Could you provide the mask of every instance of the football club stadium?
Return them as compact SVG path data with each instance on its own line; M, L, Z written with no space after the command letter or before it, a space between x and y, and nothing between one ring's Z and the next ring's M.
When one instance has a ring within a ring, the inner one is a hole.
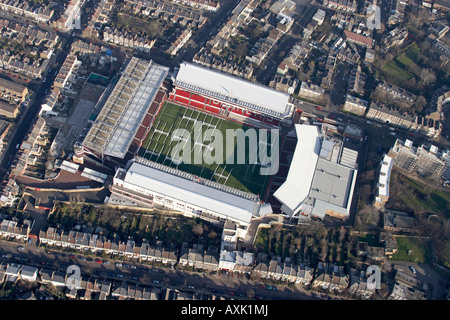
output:
M154 208L159 207L181 212L188 217L198 217L212 222L223 223L228 220L236 224L238 237L245 238L252 219L274 212L274 207L289 217L312 215L323 219L326 214L344 219L348 216L356 177L356 156L337 141L324 140L318 127L292 124L296 110L289 95L243 79L184 61L170 75L169 68L133 56L123 70L119 79L98 102L101 111L93 122L82 143L75 146L74 161L82 163L86 156L116 169L109 204ZM285 136L278 134L282 129L297 140L291 164L278 169ZM281 183L275 184L276 175L285 175ZM334 190L333 185L340 187L338 195Z

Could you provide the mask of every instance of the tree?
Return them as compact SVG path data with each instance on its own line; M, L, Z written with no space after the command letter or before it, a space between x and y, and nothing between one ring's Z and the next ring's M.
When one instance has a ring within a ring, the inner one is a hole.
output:
M436 80L436 73L430 68L422 68L419 74L420 79L423 85L426 86L435 82Z
M199 236L203 234L204 228L203 230L203 225L199 223L199 224L194 225L192 230L194 234L199 235Z
M247 43L245 42L241 42L236 46L235 53L239 60L240 63L243 59L244 59L247 54Z
M417 112L419 112L423 111L423 110L427 104L427 102L424 96L420 95L417 99L414 106L414 110Z

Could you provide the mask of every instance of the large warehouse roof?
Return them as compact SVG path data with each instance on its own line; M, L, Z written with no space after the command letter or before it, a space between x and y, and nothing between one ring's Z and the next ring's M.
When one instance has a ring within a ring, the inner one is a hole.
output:
M105 103L83 142L83 145L97 153L122 158L125 156L136 133L142 120L147 112L151 104L164 80L167 75L169 68L155 64L151 61L144 60L133 57L128 64L121 77Z
M317 126L300 125L296 124L295 128L298 141L295 150L286 181L277 190L274 195L283 205L283 209L286 213L291 215L295 213L303 202L308 196L313 179L315 170L321 147L321 141Z
M170 198L185 202L212 212L215 212L230 219L248 224L251 220L253 214L258 214L260 206L260 201L248 199L220 190L216 189L200 183L142 164L138 162L133 162L125 176L124 181L141 189L146 189L166 196Z
M183 62L180 67L176 76L175 85L179 86L186 89L209 95L213 97L249 108L261 113L265 113L270 116L283 118L291 115L293 107L289 102L289 95L245 80L200 66L191 63Z

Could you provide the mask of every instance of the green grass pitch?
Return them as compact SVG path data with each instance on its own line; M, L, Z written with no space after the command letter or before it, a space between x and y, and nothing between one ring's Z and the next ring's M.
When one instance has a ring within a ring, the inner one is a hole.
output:
M171 161L170 157L172 148L180 142L172 141L172 133L177 129L185 129L191 132L191 145L193 149L197 139L194 135L194 121L202 122L202 130L203 134L208 128L215 128L221 131L224 140L226 136L226 129L241 129L245 131L251 127L229 120L221 118L205 113L169 102L165 102L161 108L142 146L139 151L138 155L149 160L210 180L241 190L257 194L263 198L270 179L270 175L260 175L260 164L249 164L249 152L250 154L248 139L246 139L245 164L236 164L236 141L234 141L234 149L233 154L226 154L225 146L223 149L223 161L217 163L209 164L203 163L195 164L193 160L191 164L182 163L178 165ZM231 156L235 160L233 164L227 164L226 159ZM192 160L194 156L194 150L192 150ZM269 132L269 141L271 141Z

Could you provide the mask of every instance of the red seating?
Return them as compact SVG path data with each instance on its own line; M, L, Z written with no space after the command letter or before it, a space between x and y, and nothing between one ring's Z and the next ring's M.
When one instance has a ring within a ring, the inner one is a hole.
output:
M191 100L190 103L190 105L196 108L204 109L205 105L204 103L198 102L194 100Z
M238 108L239 109L232 109L231 113L232 112L239 115L244 116L245 116L245 115L242 109Z
M206 106L205 110L212 113L219 113L220 111L220 109L210 106Z
M178 96L180 96L188 98L192 95L190 93L179 89L177 89L175 94Z
M191 99L191 100L199 102L203 104L207 103L206 102L206 98L203 97L195 94L192 94Z
M207 112L224 116L229 112L254 119L258 121L277 126L280 123L279 120L273 119L269 119L262 115L258 113L251 112L244 108L237 108L230 106L227 104L223 104L219 101L217 101L212 98L205 97L198 94L187 91L177 88L174 92L170 93L168 99L179 103L185 106L201 110Z
M184 103L185 104L189 104L189 99L187 98L182 97L178 96L175 96L174 100L178 102Z

